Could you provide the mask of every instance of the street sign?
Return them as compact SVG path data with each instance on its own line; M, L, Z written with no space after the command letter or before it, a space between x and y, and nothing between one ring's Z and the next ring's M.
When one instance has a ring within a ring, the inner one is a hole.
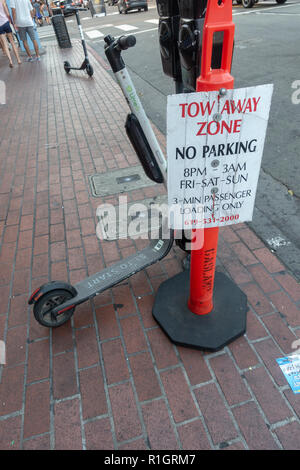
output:
M167 115L168 193L168 201L170 213L170 227L174 229L209 228L229 225L251 220L253 211L258 180L273 90L272 84L238 89L222 89L218 91L189 93L168 96Z

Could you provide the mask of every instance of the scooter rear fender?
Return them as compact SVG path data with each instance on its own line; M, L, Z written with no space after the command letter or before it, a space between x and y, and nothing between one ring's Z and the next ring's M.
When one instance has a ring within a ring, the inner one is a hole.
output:
M77 292L75 288L69 284L65 282L61 281L51 281L49 282L44 284L35 290L31 295L28 301L28 304L33 304L43 295L53 290L58 289L66 290L71 293L74 298L77 294Z

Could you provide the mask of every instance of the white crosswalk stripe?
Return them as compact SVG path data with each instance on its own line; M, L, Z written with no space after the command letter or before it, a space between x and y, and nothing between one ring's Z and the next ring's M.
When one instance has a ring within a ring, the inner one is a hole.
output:
M115 28L120 29L124 31L128 31L137 30L138 28L134 26L126 24L122 24L124 25L119 25L117 26L116 24Z
M37 31L39 38L41 39L53 36L55 35L53 28L50 26L46 26L42 28L41 28L38 30Z
M93 30L89 31L86 31L85 34L91 39L93 39L98 38L103 36L103 33L101 31L97 30Z
M127 24L116 25L109 23L99 25L101 30L97 29L93 29L93 27L89 27L83 28L84 33L88 39L93 40L102 39L107 32L105 34L101 32L102 29L106 28L112 28L115 30L115 34L119 35L116 30L120 30L126 32L134 31L136 35L137 34L148 31L152 31L157 28L153 28L148 30L147 31L145 23L151 25L149 24L157 25L160 20L154 18L143 21L145 28L141 25L139 27ZM39 36L41 40L50 38L55 36L52 26L45 26L44 28L40 28L38 31ZM68 23L73 23L75 22L72 18L65 21ZM81 20L86 20L90 19L89 17L85 17ZM111 34L114 34L112 30Z
M143 21L147 23L158 24L159 22L159 20L157 19L151 19L147 20L145 20Z
M53 33L43 34L45 35L39 35L39 39L43 39L55 36L55 35L54 31Z

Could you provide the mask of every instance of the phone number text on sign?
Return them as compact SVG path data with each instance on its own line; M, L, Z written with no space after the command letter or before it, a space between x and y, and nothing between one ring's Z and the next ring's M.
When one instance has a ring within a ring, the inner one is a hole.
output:
M216 91L173 95L168 96L167 119L168 188L168 200L170 215L170 227L176 229L204 228L228 225L251 220L254 206L257 185L260 169L273 89L273 84L226 91L225 95Z

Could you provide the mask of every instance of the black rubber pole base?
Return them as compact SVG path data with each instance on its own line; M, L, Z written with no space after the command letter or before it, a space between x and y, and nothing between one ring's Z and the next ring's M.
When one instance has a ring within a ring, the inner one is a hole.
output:
M208 351L218 351L238 337L244 334L246 330L247 298L245 294L224 274L219 272L215 272L215 278L213 300L214 307L210 313L205 315L198 315L191 312L187 306L189 296L190 282L190 271L185 271L162 283L158 290L152 312L153 316L160 326L173 343L180 345Z

